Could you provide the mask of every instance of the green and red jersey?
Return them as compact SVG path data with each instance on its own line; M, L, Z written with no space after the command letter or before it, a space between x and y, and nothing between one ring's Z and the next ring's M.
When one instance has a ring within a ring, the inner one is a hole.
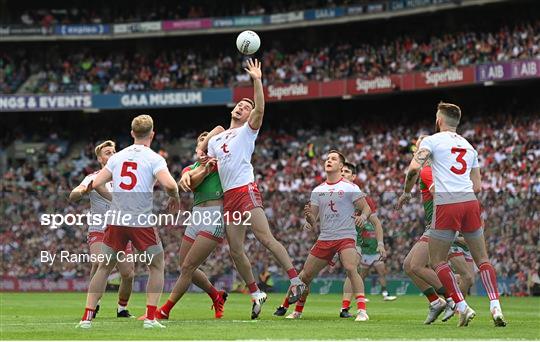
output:
M433 196L430 190L432 186L434 186L433 182L432 171L431 166L424 166L420 172L419 185L422 196L422 198L425 214L424 218L425 220L425 224L427 225L431 224L432 220L433 212Z
M202 182L193 190L194 196L194 201L193 205L196 206L202 203L212 200L220 200L223 196L223 191L221 183L217 169L214 169L210 174L206 176ZM196 169L200 164L199 162L195 162L195 163L185 168L182 172L182 174L188 171Z
M362 254L369 255L377 254L378 242L376 238L375 227L368 219L362 227L356 227L357 231L357 246L361 247ZM365 198L371 210L371 215L376 215L377 206L374 200L371 197L367 196Z

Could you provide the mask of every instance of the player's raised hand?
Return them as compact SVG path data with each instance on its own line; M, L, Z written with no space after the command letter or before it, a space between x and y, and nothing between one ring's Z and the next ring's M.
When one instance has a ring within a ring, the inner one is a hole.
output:
M253 80L260 79L262 78L261 63L256 59L251 59L251 58L247 60L247 67L243 70L247 71L250 76Z
M313 229L313 226L308 222L307 222L303 225L303 229L310 231L314 230Z
M181 189L186 192L191 192L191 177L190 172L186 172L182 175L181 179L178 184Z
M409 202L412 196L410 193L403 193L399 198L397 203L395 207L396 210L400 210L403 206Z

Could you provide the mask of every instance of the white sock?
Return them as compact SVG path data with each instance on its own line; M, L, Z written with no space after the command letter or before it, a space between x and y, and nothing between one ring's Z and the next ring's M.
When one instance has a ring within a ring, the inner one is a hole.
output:
M462 313L466 311L464 310L466 310L468 306L465 300L462 301L458 303L456 303L456 307L459 312Z
M120 312L124 310L126 310L127 306L124 306L118 305L118 307L117 311Z
M295 277L290 279L291 286L292 285L301 285L303 283L298 276Z
M387 292L389 291L383 291L382 293L383 297L387 297L389 293Z
M490 303L490 311L494 309L495 308L500 308L500 303L498 299L494 299L496 300L491 300Z
M261 292L259 288L256 292L251 293L251 297L254 298L256 298L258 294L259 295Z
M436 299L438 300L435 300L431 302L430 301L430 306L434 306L439 304L440 303L440 299Z

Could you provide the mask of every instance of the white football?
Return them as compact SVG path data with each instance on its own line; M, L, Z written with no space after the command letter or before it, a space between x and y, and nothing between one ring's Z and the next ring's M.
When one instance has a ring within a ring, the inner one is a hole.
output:
M258 35L254 32L249 30L247 30L240 33L237 38L236 43L238 50L243 54L247 55L251 55L255 53L259 49L260 45L260 39Z

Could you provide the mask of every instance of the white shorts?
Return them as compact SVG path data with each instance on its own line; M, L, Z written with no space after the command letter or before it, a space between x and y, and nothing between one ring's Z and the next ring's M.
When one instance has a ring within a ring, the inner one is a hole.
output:
M187 223L187 227L183 238L192 243L198 235L221 242L223 240L225 233L225 226L223 220L223 208L219 206L204 207L196 206L192 208L192 214Z
M360 265L362 267L370 267L378 262L382 261L381 260L381 255L379 254L361 254L361 258Z

